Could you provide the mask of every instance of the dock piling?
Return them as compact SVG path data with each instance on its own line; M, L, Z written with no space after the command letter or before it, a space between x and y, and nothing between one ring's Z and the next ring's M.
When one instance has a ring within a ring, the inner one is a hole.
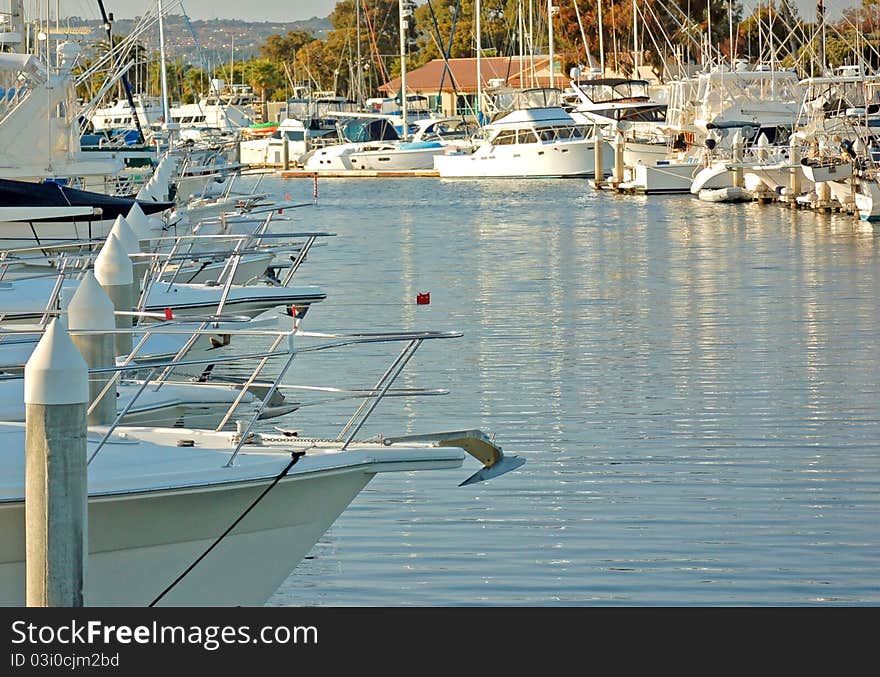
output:
M30 607L82 607L84 603L84 583L87 548L87 475L86 470L87 436L86 411L89 395L87 366L68 335L63 319L55 318L50 324L25 365L24 374L24 397L26 408L25 441L25 535L26 557L26 604Z

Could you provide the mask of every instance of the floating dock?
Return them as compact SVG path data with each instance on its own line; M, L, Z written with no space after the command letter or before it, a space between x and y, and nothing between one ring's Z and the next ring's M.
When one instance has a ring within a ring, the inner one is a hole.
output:
M433 170L316 170L291 169L278 171L278 175L282 178L395 178L408 178L439 177L439 171Z

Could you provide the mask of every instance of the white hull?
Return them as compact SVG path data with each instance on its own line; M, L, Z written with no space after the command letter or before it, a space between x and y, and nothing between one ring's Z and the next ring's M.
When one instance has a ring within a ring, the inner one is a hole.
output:
M852 163L830 158L823 162L807 160L803 160L800 165L803 175L812 182L824 182L841 181L849 178L852 174L853 167Z
M445 152L442 146L434 147L414 149L399 149L380 151L364 151L351 153L349 158L352 168L365 170L388 171L398 171L431 170L434 165L434 157Z
M267 485L269 480L236 488L222 487L161 492L89 499L89 552L85 588L87 606L147 606L222 534ZM160 602L159 606L251 606L264 604L373 475L354 468L346 472L314 478L294 478L280 482L245 520ZM23 606L25 601L24 503L0 504L0 528L4 545L0 559L0 606Z
M760 165L744 164L739 167L742 176L743 186L750 191L763 191L778 192L780 189L791 185L793 171L797 172L798 168L787 163L777 163L772 165ZM695 195L705 190L715 190L734 187L736 182L736 167L731 163L719 162L703 169L695 176L690 190ZM811 190L813 185L808 179L799 177L803 193Z
M341 444L308 439L264 437L253 445L246 445L233 466L225 467L235 444L227 434L185 429L124 428L103 448L88 467L88 560L86 565L85 602L91 606L146 606L155 600L229 528L288 464L293 450L306 451L300 460L199 564L159 601L162 606L262 605L377 472L413 471L461 467L464 455L461 449L429 445L358 443L341 452ZM0 459L0 605L22 606L25 600L24 469L24 425L6 424L0 427L5 453ZM104 428L91 428L88 455ZM194 446L180 447L175 442L181 439L191 439Z
M279 306L295 305L305 307L325 299L327 295L317 286L290 287L259 285L233 286L229 290L224 307L224 313L253 317L266 310ZM148 294L144 309L149 312L162 312L169 307L176 318L196 314L215 313L224 289L220 286L176 283L172 285L160 281L153 284ZM4 322L29 322L39 320L48 301L55 282L51 277L29 279L23 278L0 286L0 313ZM78 280L65 280L61 294L72 294L78 284Z
M0 221L0 250L5 250L30 247L65 244L81 240L106 238L113 225L114 220L101 220L96 216L93 221L85 217L74 221L46 221L42 222L16 221Z
M880 188L876 180L868 179L861 179L858 188L853 195L857 211L860 219L864 221L873 221L880 220Z
M694 177L702 165L695 163L681 163L663 162L652 165L640 164L632 166L625 171L625 181L618 186L624 190L647 194L686 193L690 192Z
M438 155L434 157L434 167L442 178L573 178L580 177L589 178L595 176L595 160L593 139L573 142L546 144L537 143L502 146L479 147L473 154L458 154ZM607 173L613 167L614 157L612 146L603 141L603 164Z
M730 203L735 202L743 202L752 200L750 192L743 188L731 186L729 187L714 189L704 189L698 192L698 197L701 201Z
M665 144L654 144L634 142L625 142L623 154L624 166L633 166L639 164L650 165L654 165L659 161L666 161L669 155L669 147Z
M307 151L305 141L295 141L271 138L264 138L240 142L240 152L239 159L242 164L258 166L266 166L283 167L284 151L283 146L286 141L288 145L288 161L290 165L298 164L303 156Z

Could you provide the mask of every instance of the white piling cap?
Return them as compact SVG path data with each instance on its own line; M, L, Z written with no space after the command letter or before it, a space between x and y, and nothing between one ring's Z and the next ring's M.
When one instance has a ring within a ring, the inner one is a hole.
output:
M135 197L140 200L157 201L154 192L153 188L154 184L152 186L149 181L140 188Z
M87 404L89 400L89 390L87 365L72 341L62 318L55 318L50 323L25 365L24 374L24 402L28 404L54 405L75 404Z
M132 262L124 248L115 235L111 233L95 260L94 269L94 275L101 286L116 286L130 284L134 282Z
M87 271L69 302L67 306L68 320L68 327L72 330L100 330L115 329L114 305L112 301L96 280L92 271Z
M168 192L168 180L163 177L154 174L152 178L147 183L150 188L151 194L158 200L164 199Z
M128 222L122 215L118 215L110 231L121 243L129 255L140 253L140 246L139 239Z
M130 209L126 217L126 220L139 240L150 239L150 223L139 203L135 202Z

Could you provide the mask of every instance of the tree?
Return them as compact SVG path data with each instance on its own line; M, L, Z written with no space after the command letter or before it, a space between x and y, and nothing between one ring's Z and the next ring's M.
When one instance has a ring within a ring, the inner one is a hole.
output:
M264 58L277 64L286 63L290 64L295 61L298 50L316 38L309 32L296 30L290 32L285 35L272 35L267 38L265 42L259 49L260 55Z
M267 94L282 86L283 86L283 78L277 66L273 62L266 59L254 59L247 62L245 68L245 76L249 85L260 94L261 108L264 120L266 110Z

